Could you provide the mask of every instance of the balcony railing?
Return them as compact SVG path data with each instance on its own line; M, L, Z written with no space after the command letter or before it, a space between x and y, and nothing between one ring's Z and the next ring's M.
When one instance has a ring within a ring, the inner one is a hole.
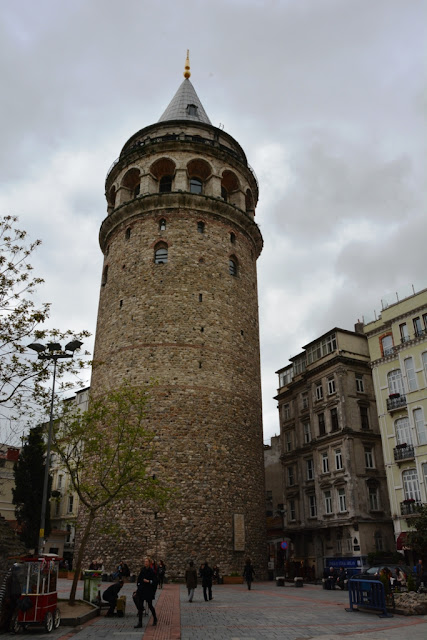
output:
M411 444L407 444L403 445L399 445L393 450L394 454L394 460L396 461L403 460L414 457L414 446Z
M410 515L418 513L418 509L423 506L423 503L416 501L406 500L400 503L401 509L401 515L406 516L406 515Z
M387 410L391 412L392 411L396 410L402 407L405 407L407 403L406 399L406 395L399 395L401 396L387 398L386 405L387 403Z

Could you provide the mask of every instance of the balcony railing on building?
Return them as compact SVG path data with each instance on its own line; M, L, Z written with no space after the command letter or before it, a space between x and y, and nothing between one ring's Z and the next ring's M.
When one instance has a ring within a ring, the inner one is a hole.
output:
M386 403L388 412L389 411L393 411L406 406L407 402L406 399L406 395L395 394L391 394L387 399Z
M406 516L406 515L410 515L418 513L419 508L423 507L423 503L421 502L410 499L407 499L400 503L401 511L401 515Z
M397 461L404 460L410 458L414 458L414 446L411 444L400 444L395 447L393 451L394 453L394 460Z

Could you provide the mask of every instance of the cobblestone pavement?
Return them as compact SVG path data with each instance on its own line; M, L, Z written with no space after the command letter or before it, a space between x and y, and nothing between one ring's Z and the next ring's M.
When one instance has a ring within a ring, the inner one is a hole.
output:
M305 585L301 590L292 586L276 587L275 582L254 583L251 592L243 585L222 585L213 588L213 601L204 602L201 586L197 588L194 602L189 604L185 587L177 585L165 585L164 590L158 590L155 605L159 621L157 627L153 627L151 615L143 618L143 629L134 629L137 619L132 597L135 584L125 584L121 592L127 596L127 608L125 618L106 618L104 613L83 626L75 628L62 627L48 635L44 631L34 632L34 638L57 640L143 640L305 640L309 639L330 640L427 640L427 616L415 616L407 617L396 615L391 618L380 618L373 612L350 613L344 610L348 605L348 592L322 590L320 586ZM71 586L71 581L59 580L59 596L66 599ZM83 588L79 585L79 596ZM106 582L101 589L108 587Z

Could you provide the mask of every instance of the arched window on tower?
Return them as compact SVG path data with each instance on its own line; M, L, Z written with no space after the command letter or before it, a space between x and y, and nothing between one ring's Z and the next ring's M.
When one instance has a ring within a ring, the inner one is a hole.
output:
M221 195L222 199L226 202L228 201L228 193L224 186L221 186Z
M108 280L108 265L106 265L103 270L101 285L101 286L105 286Z
M131 235L131 228L127 228L125 232L125 239L128 240L130 239Z
M197 224L197 229L198 233L203 234L205 231L205 223L202 221L198 221Z
M238 192L240 187L239 182L237 175L232 171L227 169L223 171L221 182L221 196L224 201L233 204L238 204Z
M229 259L229 274L235 277L237 277L238 273L238 262L236 257L232 255Z
M168 193L172 191L172 184L173 176L171 175L165 175L160 179L159 184L159 192L162 193Z
M132 198L136 198L140 191L140 171L136 168L131 168L124 176L121 183L123 187L125 187L131 195Z
M195 194L202 194L204 184L212 174L212 168L208 162L200 158L191 160L187 164L187 169L189 180L189 192Z
M230 242L233 244L235 244L236 240L236 237L234 233L232 231L230 234Z
M159 222L159 231L165 231L166 229L166 221L163 217Z
M250 189L247 189L245 196L245 204L246 212L249 213L254 213L254 208L255 210L254 203L252 193Z
M166 264L168 260L168 248L166 244L164 243L160 243L155 246L154 259L155 264Z
M199 178L193 177L194 178L190 178L190 192L194 194L201 194L203 190L203 184L201 180Z

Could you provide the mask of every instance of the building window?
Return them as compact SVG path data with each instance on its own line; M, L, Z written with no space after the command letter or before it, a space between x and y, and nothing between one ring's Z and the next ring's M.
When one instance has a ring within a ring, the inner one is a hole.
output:
M283 419L285 420L290 419L291 416L290 405L288 402L287 404L283 405Z
M399 325L399 326L401 341L403 343L407 342L409 341L409 337L408 328L406 323L403 323Z
M339 488L337 492L338 494L338 498L339 512L343 512L347 511L346 504L346 500L345 489L343 488Z
M320 436L325 435L326 431L325 420L324 415L325 414L322 413L318 414L318 422L319 434Z
M380 531L376 531L374 535L375 543L375 547L376 551L383 551L384 549L382 533Z
M314 495L310 495L309 498L309 509L310 517L312 517L312 518L317 516L317 511L316 496Z
M423 335L423 331L422 324L420 318L421 317L417 317L413 319L413 324L414 328L415 336L418 337Z
M394 351L393 340L391 333L381 338L381 349L383 356L391 355Z
M304 392L301 394L302 408L304 410L309 408L308 392Z
M63 475L58 475L57 485L57 489L60 491L63 485Z
M125 239L128 240L130 239L131 235L131 228L127 228L125 232Z
M329 354L336 350L336 335L337 334L333 333L328 336L322 340L315 343L307 348L306 352L307 354L307 361L309 365L324 356Z
M69 514L73 513L74 499L73 495L69 495L68 498L67 513Z
M337 551L338 554L342 554L342 534L339 534L338 532L336 541Z
M345 539L345 546L346 552L351 553L353 550L352 538L351 537L348 533Z
M424 420L423 409L418 408L413 411L414 421L416 429L418 440L419 445L427 444L427 436L426 425Z
M168 262L168 249L166 245L162 244L156 246L155 251L154 260L155 264L164 264Z
M314 480L315 475L314 470L314 461L313 459L309 459L306 461L307 475L307 480Z
M370 447L364 447L365 465L366 469L371 469L375 468L374 462L373 449Z
M55 516L59 516L60 515L60 511L61 505L60 500L58 499L55 504Z
M238 273L238 268L236 259L232 258L230 258L229 261L229 274L235 277L237 277Z
M203 234L205 231L205 223L202 221L198 221L197 224L197 229L198 233Z
M165 231L166 229L166 221L163 217L159 222L159 231Z
M316 386L316 391L315 389L316 396L316 400L318 400L318 401L323 399L323 390L322 383L318 383Z
M355 375L356 383L356 391L360 393L362 393L365 391L364 386L363 374L356 373Z
M292 450L292 433L291 431L287 431L285 434L285 447L287 452L293 451Z
M295 502L294 500L290 500L289 503L289 518L291 521L295 521L296 519L296 509Z
M343 469L343 465L342 452L340 448L335 450L335 464L336 470L341 470Z
M422 361L424 372L425 380L427 386L427 352L423 352L422 355Z
M304 439L304 443L310 443L312 438L311 437L311 427L309 422L305 422L304 424L303 422Z
M334 377L331 377L327 379L327 386L328 394L330 395L335 393L336 392L336 388L335 381Z
M420 493L420 489L418 481L417 472L415 468L403 471L402 476L403 484L405 499L412 500L416 502L420 502L421 498Z
M326 514L331 514L332 512L332 499L331 492L329 489L328 491L324 491L324 495L325 511Z
M423 463L422 465L422 469L424 480L424 484L426 488L427 486L427 463Z
M407 445L413 444L412 439L411 431L409 422L409 418L406 416L395 421L395 428L397 444L409 444Z
M294 486L295 482L294 472L294 468L293 466L289 466L288 468L287 466L287 482L288 486Z
M412 357L407 357L409 358L405 358L404 363L407 380L408 390L410 392L417 390L417 383L415 371L414 362Z
M331 430L336 432L339 428L338 415L337 408L333 408L330 410L331 422Z
M194 194L202 194L203 186L203 184L201 180L197 178L193 177L194 178L190 178L190 192Z
M188 104L186 108L187 114L187 115L192 116L197 116L198 114L197 112L198 108L196 105L192 104Z
M378 511L379 509L379 503L378 488L376 487L369 487L369 504L370 510L374 511Z
M271 490L267 490L266 493L266 501L268 502L272 502L273 497L272 492Z
M404 395L404 390L402 374L400 369L396 369L388 373L387 377L389 396L396 393L400 395Z
M171 175L166 175L162 177L161 176L159 183L159 192L162 193L167 193L172 191L172 184L173 176Z
M322 455L322 472L324 473L328 473L329 471L329 463L328 454L327 452L323 452Z
M360 412L361 426L362 429L370 429L368 412L368 407L364 406L360 406L359 408Z

